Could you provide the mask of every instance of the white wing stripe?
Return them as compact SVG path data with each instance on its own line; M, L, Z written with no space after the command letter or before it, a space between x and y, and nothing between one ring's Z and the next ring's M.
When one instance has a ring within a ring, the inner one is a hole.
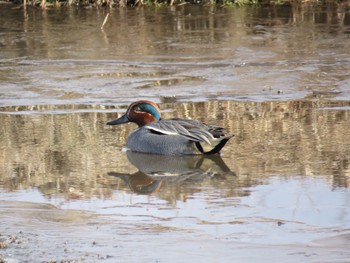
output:
M167 135L180 135L176 132L174 132L158 128L154 127L146 126L144 127L150 130L151 130Z

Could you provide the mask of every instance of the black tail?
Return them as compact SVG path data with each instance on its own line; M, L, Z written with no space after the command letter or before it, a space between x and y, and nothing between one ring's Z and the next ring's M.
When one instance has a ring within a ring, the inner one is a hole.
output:
M214 148L209 151L205 152L200 142L196 142L196 146L198 150L202 153L206 155L208 155L220 153L221 150L229 140L229 139L233 137L235 135L231 135L226 137L221 140L220 141Z

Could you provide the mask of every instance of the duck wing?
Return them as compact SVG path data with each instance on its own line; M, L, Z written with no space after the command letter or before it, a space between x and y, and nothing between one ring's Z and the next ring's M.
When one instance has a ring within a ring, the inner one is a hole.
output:
M146 128L156 133L167 135L178 135L183 136L194 142L205 142L211 145L211 141L215 138L219 135L211 132L215 131L218 133L219 130L223 131L223 129L218 127L212 126L207 125L201 122L195 120L183 119L166 119L155 122L149 123L143 127Z

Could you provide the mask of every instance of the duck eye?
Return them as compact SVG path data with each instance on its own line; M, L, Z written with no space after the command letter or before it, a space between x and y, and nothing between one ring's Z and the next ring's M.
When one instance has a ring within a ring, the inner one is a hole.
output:
M141 112L142 111L140 107L138 106L136 106L132 109L136 112Z

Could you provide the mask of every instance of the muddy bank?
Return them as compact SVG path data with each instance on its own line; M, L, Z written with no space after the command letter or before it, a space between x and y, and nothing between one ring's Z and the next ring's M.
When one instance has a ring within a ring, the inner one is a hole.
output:
M347 6L350 4L346 1L336 0L321 1L311 0L302 1L292 0L279 1L265 0L217 0L213 1L209 0L160 0L156 1L152 0L96 0L89 1L73 0L66 1L58 0L54 1L50 0L33 1L29 0L2 0L0 4L8 4L10 3L28 8L31 7L40 7L43 9L55 7L54 8L71 6L82 7L84 8L89 7L98 7L96 8L107 7L112 8L117 6L120 7L127 7L154 6L158 7L170 5L171 6L181 6L190 4L193 5L205 6L210 5L217 5L229 7L256 6L273 6L290 5L296 8L305 5L317 6L324 5L337 7L338 6Z

